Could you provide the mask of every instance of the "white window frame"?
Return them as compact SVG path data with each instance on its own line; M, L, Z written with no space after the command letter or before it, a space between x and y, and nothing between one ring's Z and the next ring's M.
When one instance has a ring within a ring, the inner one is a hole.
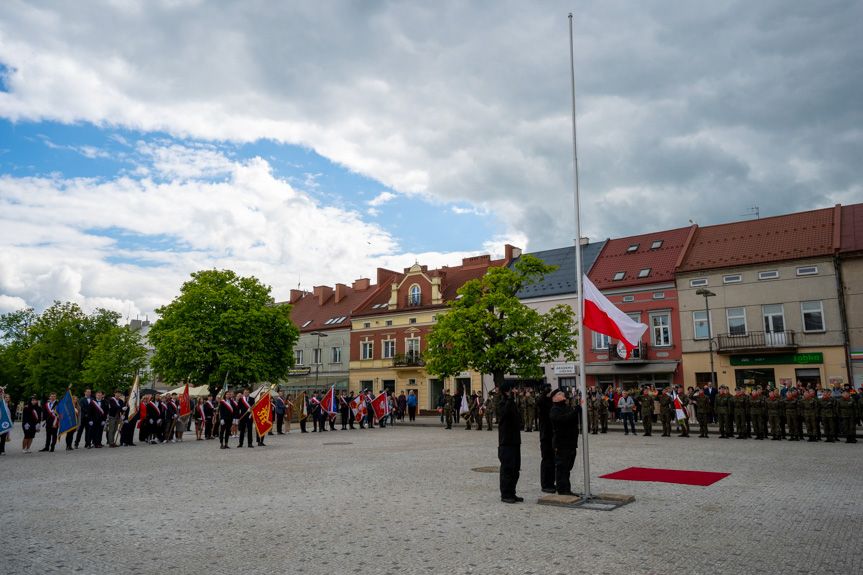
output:
M373 341L367 341L365 342L361 342L361 360L369 360L373 359Z
M304 365L304 354L302 349L298 349L296 350L295 351L295 365L301 366Z
M411 337L405 339L405 353L406 355L412 352L419 354L421 351L421 341L419 337Z
M664 299L665 297L665 293L663 292L654 292L652 295L653 299L655 300Z
M396 342L393 338L389 340L384 340L382 344L383 346L383 359L391 359L395 356Z
M616 272L613 278L613 281L620 281L624 279L625 277L626 272L624 271L618 271L620 272Z
M385 320L385 326L392 326L393 324L393 320Z
M649 312L649 324L651 332L651 345L654 347L673 347L673 341L671 319L671 313L667 311L660 312ZM658 326L653 325L656 318L665 318L665 324ZM657 336L658 332L662 341L657 342Z
M768 270L766 271L760 271L758 274L758 280L770 280L779 278L779 270Z
M798 267L795 273L799 276L812 275L818 275L818 266L805 266L803 267Z
M413 284L409 289L409 301L411 306L417 306L421 304L421 287L417 284Z
M656 240L654 241L653 241L650 248L651 250L658 249L662 246L664 240Z
M594 350L608 350L609 348L611 338L604 334L593 331L592 334L592 345Z
M723 284L743 282L742 281L742 275L740 274L733 274L729 275L723 276Z
M690 280L690 287L698 287L707 286L708 284L708 279L706 278L696 278L698 279L694 279Z
M622 301L624 303L630 303L635 301L635 296L633 295L627 295L623 296Z
M367 329L371 327L371 323L370 322L366 322L363 324L363 328Z
M627 249L627 253L633 253L637 251L639 247L640 243L636 243L634 244L630 244L628 248Z
M644 278L649 277L652 268L641 268L639 272L637 277L640 278Z
M712 319L706 310L696 310L692 312L693 326L693 340L706 340L712 337L712 330L713 324ZM704 327L704 331L708 331L708 334L699 336L699 326L702 323ZM701 319L699 319L698 315L702 315Z
M330 353L331 358L330 363L337 364L342 364L342 358L341 349L340 345L335 347L331 347L331 355Z
M746 314L746 307L735 307L733 308L726 308L726 323L727 331L729 336L744 336L748 334L748 328ZM738 319L742 317L744 330L743 333L733 333L732 328L730 322L731 319ZM732 316L728 313L733 310L737 310L739 309L743 311L742 316L737 316L739 315Z
M313 361L312 365L322 365L323 352L322 354L323 348L313 348Z
M824 316L823 302L819 300L817 301L805 301L801 302L801 316L804 333L822 333L826 331L826 324ZM815 313L815 310L804 310L804 304L818 304L819 308L817 312L820 316L821 322L821 329L806 329L806 313Z

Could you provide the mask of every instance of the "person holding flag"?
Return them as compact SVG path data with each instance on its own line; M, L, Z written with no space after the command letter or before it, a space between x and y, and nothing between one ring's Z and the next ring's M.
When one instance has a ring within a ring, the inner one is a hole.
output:
M59 418L56 412L58 402L56 398L56 393L51 392L44 406L43 413L46 438L45 445L39 452L54 452L57 441L58 434L57 427L59 423Z
M220 433L220 449L229 449L229 441L231 437L231 424L235 417L235 408L232 399L232 391L225 391L225 395L219 404L219 409L218 413L219 417Z
M254 448L252 441L253 425L249 413L254 402L250 396L250 391L248 388L243 390L243 394L236 403L238 408L237 415L239 430L239 443L238 447L243 447L244 438L248 435L248 448Z
M4 388L0 388L0 455L5 456L5 444L8 440L12 429L14 425L13 418L14 411L10 408L11 398L8 394L6 394Z
M214 429L214 424L218 426L218 421L216 417L215 408L213 402L214 397L212 394L208 394L206 401L199 404L199 408L203 410L204 434L205 439L209 440L213 439Z
M114 391L114 395L108 402L108 434L109 448L113 448L117 447L117 433L120 429L121 422L124 415L126 406L122 397L122 391L118 389Z
M183 442L183 435L185 431L189 426L189 420L191 416L191 405L189 393L189 380L187 379L183 393L179 396L179 411L175 428L177 439L177 441Z
M681 385L676 385L672 397L675 409L676 416L681 432L678 437L689 437L688 414L686 407L689 402L688 397L682 393L683 389Z
M41 410L36 395L30 397L30 403L22 411L22 425L24 432L24 437L22 441L22 453L31 454L30 448L33 440L36 434L41 428Z
M257 401L251 409L249 417L254 423L259 446L265 446L264 439L267 434L273 427L273 421L272 416L273 412L270 392L266 391L260 395Z

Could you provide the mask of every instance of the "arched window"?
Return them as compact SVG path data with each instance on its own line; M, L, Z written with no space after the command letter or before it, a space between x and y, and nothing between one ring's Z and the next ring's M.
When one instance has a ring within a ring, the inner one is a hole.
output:
M419 285L413 285L410 289L410 293L409 304L413 306L417 306L421 305L421 291Z

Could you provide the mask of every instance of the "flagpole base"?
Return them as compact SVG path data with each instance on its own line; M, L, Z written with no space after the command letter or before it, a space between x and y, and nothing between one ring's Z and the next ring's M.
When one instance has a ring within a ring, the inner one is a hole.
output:
M594 495L576 494L572 496L562 495L550 495L542 497L537 500L537 504L575 509L582 509L606 511L612 511L635 501L635 497L631 495L615 494L602 494Z

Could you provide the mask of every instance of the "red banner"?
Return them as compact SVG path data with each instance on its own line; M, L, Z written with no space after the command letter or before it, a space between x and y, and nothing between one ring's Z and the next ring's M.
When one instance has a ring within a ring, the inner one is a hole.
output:
M273 428L271 414L272 408L270 395L268 391L259 399L251 409L251 415L255 424L258 436L264 436Z
M184 417L190 415L191 411L190 407L189 382L187 381L183 392L180 397L180 409L179 416Z
M382 393L372 401L372 406L375 413L375 417L379 420L389 414L389 406L387 400L386 393Z

